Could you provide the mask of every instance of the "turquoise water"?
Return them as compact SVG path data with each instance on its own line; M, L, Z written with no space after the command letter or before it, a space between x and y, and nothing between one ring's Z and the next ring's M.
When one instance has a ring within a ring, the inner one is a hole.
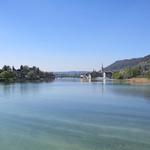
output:
M128 85L116 83L108 83L104 84L96 82L94 83L83 83L78 80L57 80L50 83L38 83L6 84L8 85L0 84L0 150L150 150L150 85L144 85L138 86L136 85Z

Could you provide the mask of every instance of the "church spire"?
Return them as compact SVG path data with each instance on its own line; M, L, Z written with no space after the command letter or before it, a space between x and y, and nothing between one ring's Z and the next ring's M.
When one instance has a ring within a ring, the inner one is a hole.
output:
M104 71L103 64L101 66L101 71L103 72Z

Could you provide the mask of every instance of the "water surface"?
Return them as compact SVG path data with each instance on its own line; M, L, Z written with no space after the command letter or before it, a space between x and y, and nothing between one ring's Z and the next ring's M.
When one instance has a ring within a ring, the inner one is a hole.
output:
M132 85L113 83L107 83L105 84L97 82L93 83L80 82L79 80L56 80L55 82L47 83L38 83L6 84L8 85L0 84L0 150L150 150L150 85Z

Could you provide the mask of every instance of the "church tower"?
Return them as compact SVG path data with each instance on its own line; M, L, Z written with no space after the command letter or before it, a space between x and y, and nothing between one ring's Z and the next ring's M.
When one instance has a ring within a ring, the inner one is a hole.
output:
M103 64L101 66L101 72L103 72L104 71Z

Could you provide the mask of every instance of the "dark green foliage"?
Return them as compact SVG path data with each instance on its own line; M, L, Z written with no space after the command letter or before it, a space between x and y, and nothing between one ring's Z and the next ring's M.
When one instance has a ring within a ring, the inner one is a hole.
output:
M105 68L106 72L108 70L113 72L113 78L116 79L127 79L137 77L143 77L150 78L150 55L147 56L139 58L129 59L128 59L117 61L111 65Z
M112 76L114 80L115 79L123 79L123 76L121 72L117 71L115 72L114 72Z
M2 69L2 71L11 71L11 67L9 66L4 65Z
M36 73L36 71L35 73L33 69L31 72L30 70L27 74L27 78L30 80L36 80L40 78Z
M13 81L15 78L14 74L12 73L14 72L4 70L4 72L3 70L0 74L0 81L5 81L5 82L9 81Z
M34 66L35 67L22 66L21 64L20 69L15 69L13 66L12 68L9 66L5 66L1 69L0 70L0 81L2 82L6 82L23 81L43 81L47 80L46 81L50 80L55 79L55 77L53 73L49 72L44 72L42 71L38 68Z
M139 76L140 75L140 71L139 68L135 67L137 68L125 68L123 72L123 78L126 79L127 79Z
M146 71L145 77L150 79L150 69L147 73Z
M141 66L141 65L136 67L130 68L126 68L120 71L117 71L113 73L113 78L116 79L128 79L136 77L149 77L149 74L150 70L146 71L148 70L145 70L145 66Z

